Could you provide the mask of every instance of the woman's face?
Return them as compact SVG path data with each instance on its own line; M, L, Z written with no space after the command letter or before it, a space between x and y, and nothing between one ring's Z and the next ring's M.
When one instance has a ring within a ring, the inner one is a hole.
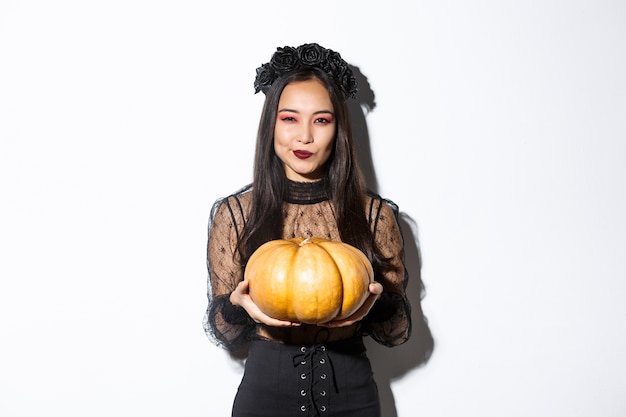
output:
M332 152L335 137L336 125L332 103L328 92L322 83L316 79L304 81L292 82L285 87L280 97L274 134L274 151L283 163L287 178L296 181L314 181L322 178L324 174L324 167Z

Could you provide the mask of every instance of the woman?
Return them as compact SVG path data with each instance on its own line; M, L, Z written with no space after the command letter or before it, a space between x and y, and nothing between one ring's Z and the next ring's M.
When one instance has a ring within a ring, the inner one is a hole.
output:
M277 49L270 61L257 69L255 92L262 91L266 96L258 132L252 184L231 195L216 202L211 213L208 244L209 304L204 323L206 333L217 344L233 352L249 346L244 375L233 404L233 416L380 416L380 407L377 389L362 338L368 336L387 346L397 346L409 338L411 328L410 309L405 293L407 279L404 263L403 241L397 220L398 210L392 202L366 191L357 160L346 100L356 95L356 82L351 70L338 53L313 43ZM318 326L275 319L264 314L251 299L243 275L248 258L262 244L273 239L288 239L294 237L318 237L348 243L362 250L372 263L376 281L369 286L369 295L362 307L348 318Z

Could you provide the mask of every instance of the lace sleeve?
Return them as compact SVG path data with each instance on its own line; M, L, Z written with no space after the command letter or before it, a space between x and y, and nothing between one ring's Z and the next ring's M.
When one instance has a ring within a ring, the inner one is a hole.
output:
M408 281L408 275L404 262L404 243L398 221L398 208L393 202L379 198L372 200L370 208L370 219L376 243L383 257L389 259L390 266L375 279L382 283L384 290L382 296L376 303L364 321L366 333L379 343L388 346L400 345L408 340L411 330L411 321L410 306L405 292Z
M208 306L204 319L204 329L208 337L217 345L231 351L238 350L255 335L255 326L254 322L243 308L233 305L229 299L231 293L243 278L243 271L236 252L237 239L244 221L242 204L237 197L231 196L215 203L212 209L209 223L207 253L208 281Z

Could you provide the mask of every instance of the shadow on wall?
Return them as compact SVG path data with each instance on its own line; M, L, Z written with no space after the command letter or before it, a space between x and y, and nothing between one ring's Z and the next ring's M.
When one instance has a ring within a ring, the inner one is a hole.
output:
M405 262L409 277L407 289L407 294L411 307L412 329L411 338L401 346L390 348L378 344L371 339L366 339L366 345L379 391L383 417L398 417L391 385L393 381L400 378L411 370L426 364L430 358L434 349L434 340L421 307L421 301L425 294L425 289L421 276L421 267L422 263L416 222L405 213L401 213L399 220L405 243ZM358 156L368 188L374 192L378 192L378 185L374 168L366 119L366 115L376 107L375 97L367 79L357 67L350 66L358 82L359 89L356 99L348 101L357 147ZM389 196L392 201L394 196Z

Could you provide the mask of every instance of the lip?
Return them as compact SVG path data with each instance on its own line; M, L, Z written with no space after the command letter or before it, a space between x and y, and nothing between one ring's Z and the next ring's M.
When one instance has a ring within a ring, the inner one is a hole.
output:
M296 150L292 152L297 158L302 159L306 159L312 156L313 154L313 153L308 151L302 150Z

